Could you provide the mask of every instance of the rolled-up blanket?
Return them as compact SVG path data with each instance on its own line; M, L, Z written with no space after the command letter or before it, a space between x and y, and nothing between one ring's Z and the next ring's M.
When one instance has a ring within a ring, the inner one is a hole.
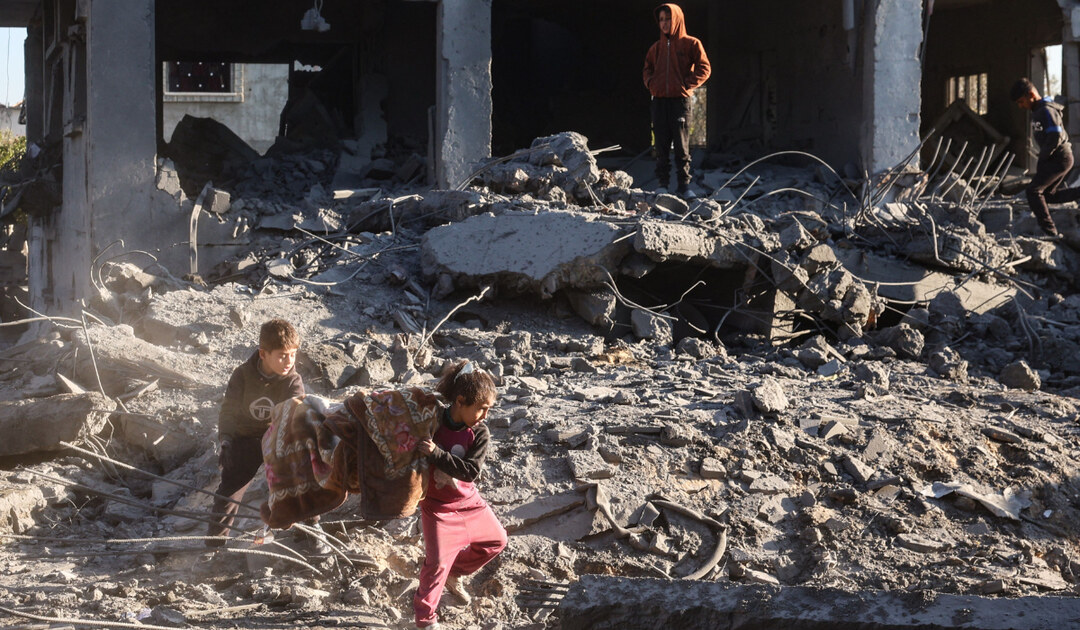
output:
M371 520L398 518L412 514L423 495L427 460L415 452L418 442L431 436L436 428L444 402L439 394L423 388L406 388L357 394L345 400L341 408L325 416L298 397L281 403L273 409L271 425L261 440L270 499L260 507L262 518L270 527L283 528L340 507L350 493L360 493L360 517Z

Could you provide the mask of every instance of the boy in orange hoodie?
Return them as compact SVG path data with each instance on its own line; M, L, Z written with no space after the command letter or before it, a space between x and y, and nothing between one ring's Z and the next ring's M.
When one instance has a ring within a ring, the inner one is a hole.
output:
M665 3L655 9L654 14L661 32L661 38L648 49L643 70L643 82L652 95L651 116L656 152L656 175L663 192L667 192L670 180L670 149L674 141L678 192L684 199L695 196L688 186L691 180L689 142L690 94L710 77L711 67L701 41L687 34L682 8L672 3Z

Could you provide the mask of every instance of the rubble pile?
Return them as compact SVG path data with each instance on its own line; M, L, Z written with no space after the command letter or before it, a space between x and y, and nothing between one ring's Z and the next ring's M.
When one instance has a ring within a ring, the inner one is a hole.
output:
M441 621L449 627L557 627L559 599L584 575L895 592L896 615L938 592L976 598L1053 597L1080 594L1080 414L1077 409L1080 303L1072 294L1078 257L1067 244L1029 237L1031 220L1007 198L993 198L977 213L973 194L948 201L916 194L888 203L881 183L846 181L827 171L773 165L702 175L707 197L692 202L635 188L624 173L601 169L580 134L558 134L504 160L482 165L468 190L374 192L339 196L313 183L300 201L236 184L222 219L249 216L248 245L276 239L277 249L250 248L206 287L173 278L159 268L111 261L93 274L99 291L84 326L57 321L56 329L0 351L0 427L14 418L55 417L65 422L50 443L8 451L1 475L0 617L15 611L50 618L232 628L250 617L309 626L391 625L408 620L423 551L416 517L376 523L356 519L356 497L321 520L337 553L312 555L297 531L258 535L257 517L222 551L208 552L200 539L216 482L215 429L219 400L231 370L250 355L262 321L288 318L302 334L299 370L309 391L336 400L368 387L430 383L448 360L470 357L496 378L500 398L489 419L494 445L479 487L511 534L506 552L468 581L470 605L445 598ZM334 217L318 230L302 227L313 216ZM266 489L252 488L244 500L257 507Z

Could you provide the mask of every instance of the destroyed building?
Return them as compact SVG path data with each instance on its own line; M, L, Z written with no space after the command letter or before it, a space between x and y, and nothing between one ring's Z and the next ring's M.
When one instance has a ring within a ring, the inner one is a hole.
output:
M207 554L196 534L214 481L216 408L231 366L250 354L253 331L269 316L293 320L305 339L298 365L310 390L333 399L380 385L428 384L451 358L473 358L499 381L485 494L512 535L502 558L473 579L474 603L447 612L449 627L709 627L717 618L769 627L1061 628L1072 622L1080 583L1079 362L1080 225L1071 206L1059 212L1065 242L1042 240L1018 191L1030 152L1026 118L1004 96L1017 75L1045 84L1048 46L1062 46L1062 96L1079 95L1077 4L1064 0L848 0L681 3L716 68L700 110L698 200L655 193L649 178L647 96L640 84L641 58L656 35L651 2L509 0L231 3L0 0L0 23L27 27L28 133L40 152L3 202L25 216L24 286L35 318L22 307L4 319L53 319L0 351L0 422L6 430L0 485L0 614L62 623L76 616L164 625L243 626L254 614L280 624L382 626L402 623L422 556L416 519L359 522L353 502L325 516L337 557L300 556L248 531L219 554ZM220 119L188 115L167 136L165 106L192 86L174 73L213 74L221 106L243 96L241 64L286 66L285 106L269 117L279 135L262 154Z
M227 4L156 1L99 2L6 0L0 4L2 25L26 28L27 135L45 154L43 178L52 182L23 195L35 222L28 235L29 285L34 308L69 307L92 292L82 270L118 239L126 249L151 252L175 274L189 273L190 213L171 188L161 191L161 159L183 150L164 143L162 110L171 64L219 63L225 73L235 63L288 64L288 102L280 123L285 137L300 143L328 143L349 168L339 168L341 188L356 187L349 178L397 148L420 156L429 183L443 189L461 184L479 159L510 152L537 137L573 128L599 147L620 145L630 156L648 149L647 95L640 85L640 56L655 35L650 2L450 2L403 0L328 3L319 15L326 30L302 28L307 6L243 2ZM980 112L1016 155L1026 155L1025 119L1009 109L1004 90L1017 75L1040 76L1042 47L1062 44L1065 70L1062 93L1068 100L1078 92L1075 9L1067 0L893 0L871 3L855 0L819 1L788 4L687 1L684 10L718 69L709 85L704 123L707 146L748 156L785 148L808 151L855 175L879 173L901 161L948 106L945 92L963 81ZM208 246L225 240L203 220L198 228ZM185 191L194 200L208 173L199 173ZM252 157L219 152L216 175L233 159ZM216 262L209 246L200 263L202 274ZM321 68L315 73L294 70L298 65ZM955 134L980 133L959 124Z

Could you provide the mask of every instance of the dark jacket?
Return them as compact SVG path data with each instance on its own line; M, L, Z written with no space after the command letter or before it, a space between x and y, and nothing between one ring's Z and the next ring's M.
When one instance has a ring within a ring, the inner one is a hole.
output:
M259 369L259 354L257 350L249 359L234 370L228 383L220 411L218 428L219 440L241 437L261 437L270 423L271 411L276 404L294 397L302 397L305 393L302 377L294 370L284 376L275 374L263 375Z
M676 98L686 98L695 89L703 84L711 75L711 67L701 41L694 37L687 35L684 17L681 8L674 4L662 4L654 10L654 16L658 19L659 11L665 7L670 11L672 26L670 35L664 34L648 50L643 71L643 81L653 97Z
M474 484L481 472L490 445L490 434L485 424L480 423L471 428L453 428L448 408L444 413L439 427L432 438L437 447L429 457L431 464L426 496L421 505L426 510L437 512L453 511L471 508L483 503Z
M1039 163L1043 162L1059 151L1064 150L1071 151L1068 135L1064 128L1062 116L1063 106L1056 103L1049 96L1033 103L1031 111L1031 123L1035 141L1039 147Z

